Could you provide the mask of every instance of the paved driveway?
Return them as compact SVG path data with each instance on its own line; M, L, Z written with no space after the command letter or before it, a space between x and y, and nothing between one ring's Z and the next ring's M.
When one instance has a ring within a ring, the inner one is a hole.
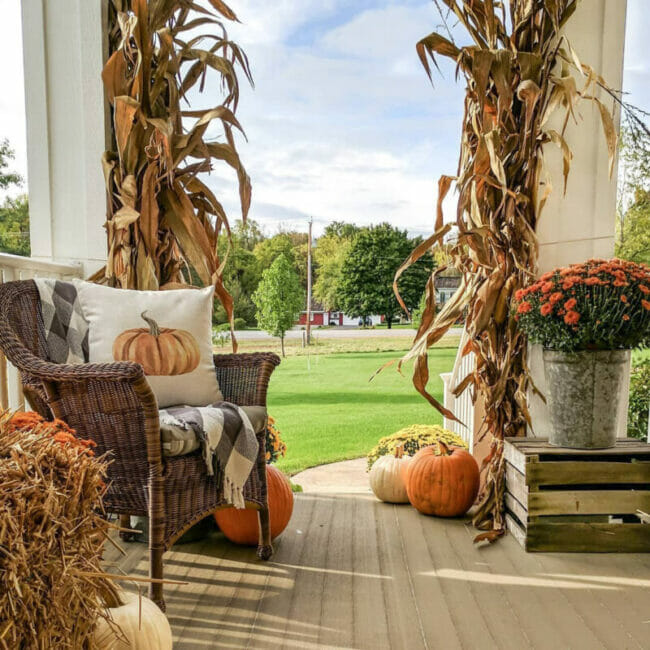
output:
M361 329L357 327L335 327L322 329L312 328L312 335L321 340L330 339L346 339L357 338L361 339L376 338L396 338L413 337L415 333L415 329ZM265 332L256 330L236 331L237 340L269 340L274 338ZM303 328L295 328L287 332L286 339L300 339L302 336ZM461 328L454 328L448 334L460 337L461 332Z

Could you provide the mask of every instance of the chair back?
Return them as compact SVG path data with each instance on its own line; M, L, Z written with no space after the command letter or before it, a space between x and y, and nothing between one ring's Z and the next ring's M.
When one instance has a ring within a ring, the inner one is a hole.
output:
M20 369L21 361L20 348L24 348L33 355L43 360L49 361L45 336L44 325L38 290L33 280L24 280L8 282L0 285L0 348L13 364Z
M34 280L25 280L0 283L0 351L20 373L20 380L15 379L32 408L45 418L51 419L52 415L46 401L45 391L41 382L26 371L25 361L31 357L35 356L45 361L50 361L48 354L39 293ZM2 375L5 382L11 372L11 368L4 366ZM4 396L2 401L5 408L10 406L4 403L8 393L6 384L2 392ZM0 358L0 363L6 364L5 358Z

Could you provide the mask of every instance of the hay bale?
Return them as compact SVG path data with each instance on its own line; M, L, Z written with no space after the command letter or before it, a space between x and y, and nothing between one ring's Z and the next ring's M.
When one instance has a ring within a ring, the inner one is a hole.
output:
M105 460L94 456L91 442L78 440L63 422L44 422L37 414L0 414L0 648L90 648L92 631L98 617L106 614L103 604L116 602L117 594L111 581L101 574L101 555L110 524L102 517L101 497L104 491Z

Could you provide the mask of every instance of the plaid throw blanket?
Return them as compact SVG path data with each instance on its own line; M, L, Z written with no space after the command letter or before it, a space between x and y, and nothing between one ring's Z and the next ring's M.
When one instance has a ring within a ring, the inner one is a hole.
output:
M208 475L215 475L222 483L226 501L239 508L244 508L243 487L257 459L259 447L255 433L248 416L236 405L224 401L205 407L170 407L160 411L161 432L163 440L163 451L168 455L175 455L201 448ZM76 288L72 283L54 279L36 278L35 282L40 296L48 355L52 362L76 364L89 362L89 326L84 316ZM165 438L175 440L180 449L166 449Z
M163 438L169 437L179 439L188 431L192 431L200 444L208 475L216 475L223 485L224 499L237 508L245 508L243 487L256 461L259 449L259 445L249 418L242 409L232 403L219 402L207 407L178 406L160 410L160 421Z
M89 333L89 326L84 317L76 288L72 283L54 279L38 278L34 280L39 293L45 329L45 336L50 360L55 363L64 363L75 364L87 362L89 357L88 339Z

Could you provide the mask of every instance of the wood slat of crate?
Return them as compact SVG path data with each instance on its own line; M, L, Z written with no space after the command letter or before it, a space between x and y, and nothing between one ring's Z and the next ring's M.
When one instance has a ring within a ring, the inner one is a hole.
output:
M546 440L537 438L512 438L506 440L504 451L506 463L506 520L508 529L527 551L598 552L650 552L650 526L641 522L637 512L650 512L650 445L633 439L620 439L614 448L605 450L578 450L553 447ZM610 517L625 515L625 522L611 521Z

